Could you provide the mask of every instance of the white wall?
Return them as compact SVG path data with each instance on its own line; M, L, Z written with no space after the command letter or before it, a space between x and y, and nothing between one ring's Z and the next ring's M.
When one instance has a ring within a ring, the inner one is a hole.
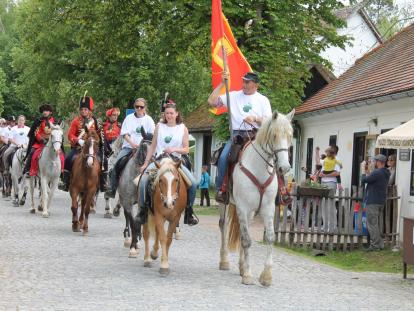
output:
M203 163L202 164L203 146L203 134L196 133L191 135L195 138L195 145L194 160L193 167L194 171L193 173L197 182L199 182L199 181L201 177L201 171Z
M330 47L320 54L321 56L331 62L333 66L333 72L337 77L343 73L354 64L356 60L360 58L370 50L374 48L378 43L378 41L371 29L359 13L355 12L348 17L346 28L340 29L337 31L339 35L347 35L353 38L350 43L345 45L345 50L338 47Z
M382 129L389 129L397 127L402 123L410 120L414 118L414 97L401 99L388 101L382 103L328 113L299 120L302 128L302 143L299 161L300 167L306 166L306 145L308 137L314 139L313 147L319 146L322 152L328 147L330 135L337 135L337 144L339 148L338 155L343 163L343 169L341 173L342 183L344 187L350 188L351 184L352 172L353 145L354 133L367 131L370 134L380 134ZM397 160L396 183L398 187L401 198L401 215L414 216L414 196L409 196L410 176L410 169L411 161L403 162ZM300 171L299 182L305 179L305 174ZM376 127L369 121L375 118L378 122ZM312 156L313 160L312 169L314 169L315 164L314 153Z

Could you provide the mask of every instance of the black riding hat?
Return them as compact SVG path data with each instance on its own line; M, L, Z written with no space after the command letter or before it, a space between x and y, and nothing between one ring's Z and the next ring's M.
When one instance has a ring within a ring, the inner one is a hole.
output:
M15 123L16 119L15 116L11 115L7 117L7 121L14 121Z
M51 105L50 107L50 105L46 103L42 105L39 108L39 112L42 113L45 111L48 111L53 112L53 109Z

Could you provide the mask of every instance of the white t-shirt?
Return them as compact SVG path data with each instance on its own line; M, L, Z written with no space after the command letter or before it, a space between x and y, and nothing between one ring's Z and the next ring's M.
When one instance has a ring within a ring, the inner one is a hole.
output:
M182 123L173 127L170 127L165 124L160 122L158 125L158 133L157 140L156 155L162 154L165 149L169 147L174 147L183 148L183 138L185 130L185 125ZM177 153L172 153L179 158L181 155Z
M271 106L268 98L258 92L251 95L244 94L242 90L238 91L233 91L229 93L231 106L232 122L232 130L250 130L241 125L243 121L247 116L251 115L263 118L270 118L272 114ZM225 94L220 96L220 99L227 108L227 99ZM253 123L253 126L259 127L257 124Z
M141 127L143 127L146 133L154 133L155 124L153 120L150 116L146 115L138 118L133 113L128 115L122 123L121 134L123 136L127 134L129 135L134 143L139 144L142 139L141 131ZM131 148L130 144L124 138L122 148L126 147Z
M29 140L28 136L27 136L30 130L31 129L27 126L26 126L19 128L18 126L14 126L11 131L11 138L17 145L21 145L28 144Z
M333 182L337 183L337 177L322 177L321 179L321 183L328 182ZM337 164L336 163L334 170L335 171L340 172L341 170L340 166ZM324 160L321 160L320 163L322 166L323 167ZM336 159L338 159L339 160L337 156Z
M0 127L0 135L3 139L3 141L6 145L7 144L10 136L10 130L8 126L4 127Z

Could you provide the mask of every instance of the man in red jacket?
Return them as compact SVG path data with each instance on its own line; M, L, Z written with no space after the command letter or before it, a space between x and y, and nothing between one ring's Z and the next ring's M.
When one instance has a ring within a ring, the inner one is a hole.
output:
M85 135L84 130L85 125L90 129L94 129L99 135L100 131L100 128L97 120L92 114L94 104L92 98L86 96L81 98L79 106L79 115L72 120L68 133L68 138L71 146L71 150L65 158L65 162L63 176L63 184L59 186L61 190L68 191L69 187L71 169L74 161L81 149L85 141L83 139Z
M30 169L33 155L38 148L43 148L49 139L51 131L51 126L55 121L53 117L52 118L53 108L47 103L45 103L39 107L39 111L43 116L34 121L32 125L28 134L29 140L28 150L30 150L27 156L23 173L28 176Z

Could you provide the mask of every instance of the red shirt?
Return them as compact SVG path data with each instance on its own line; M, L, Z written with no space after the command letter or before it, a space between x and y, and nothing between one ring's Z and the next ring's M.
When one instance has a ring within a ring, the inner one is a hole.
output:
M112 143L113 141L119 137L121 130L119 123L117 121L112 123L108 120L104 123L103 128L104 136L106 140L108 143Z
M54 124L55 121L53 117L50 117L48 120L43 118L40 123L40 124L37 128L34 133L35 137L34 140L33 147L37 149L38 148L44 146L44 140L45 140L49 139L51 132L50 124Z
M84 130L84 118L80 116L76 116L72 121L68 132L68 138L71 145L73 147L79 146L78 143L79 138L83 139L85 135L85 133L80 137L79 136ZM90 122L88 127L95 130L95 131L99 132L99 129L96 128L96 126L95 122L93 118L90 118L88 122Z

